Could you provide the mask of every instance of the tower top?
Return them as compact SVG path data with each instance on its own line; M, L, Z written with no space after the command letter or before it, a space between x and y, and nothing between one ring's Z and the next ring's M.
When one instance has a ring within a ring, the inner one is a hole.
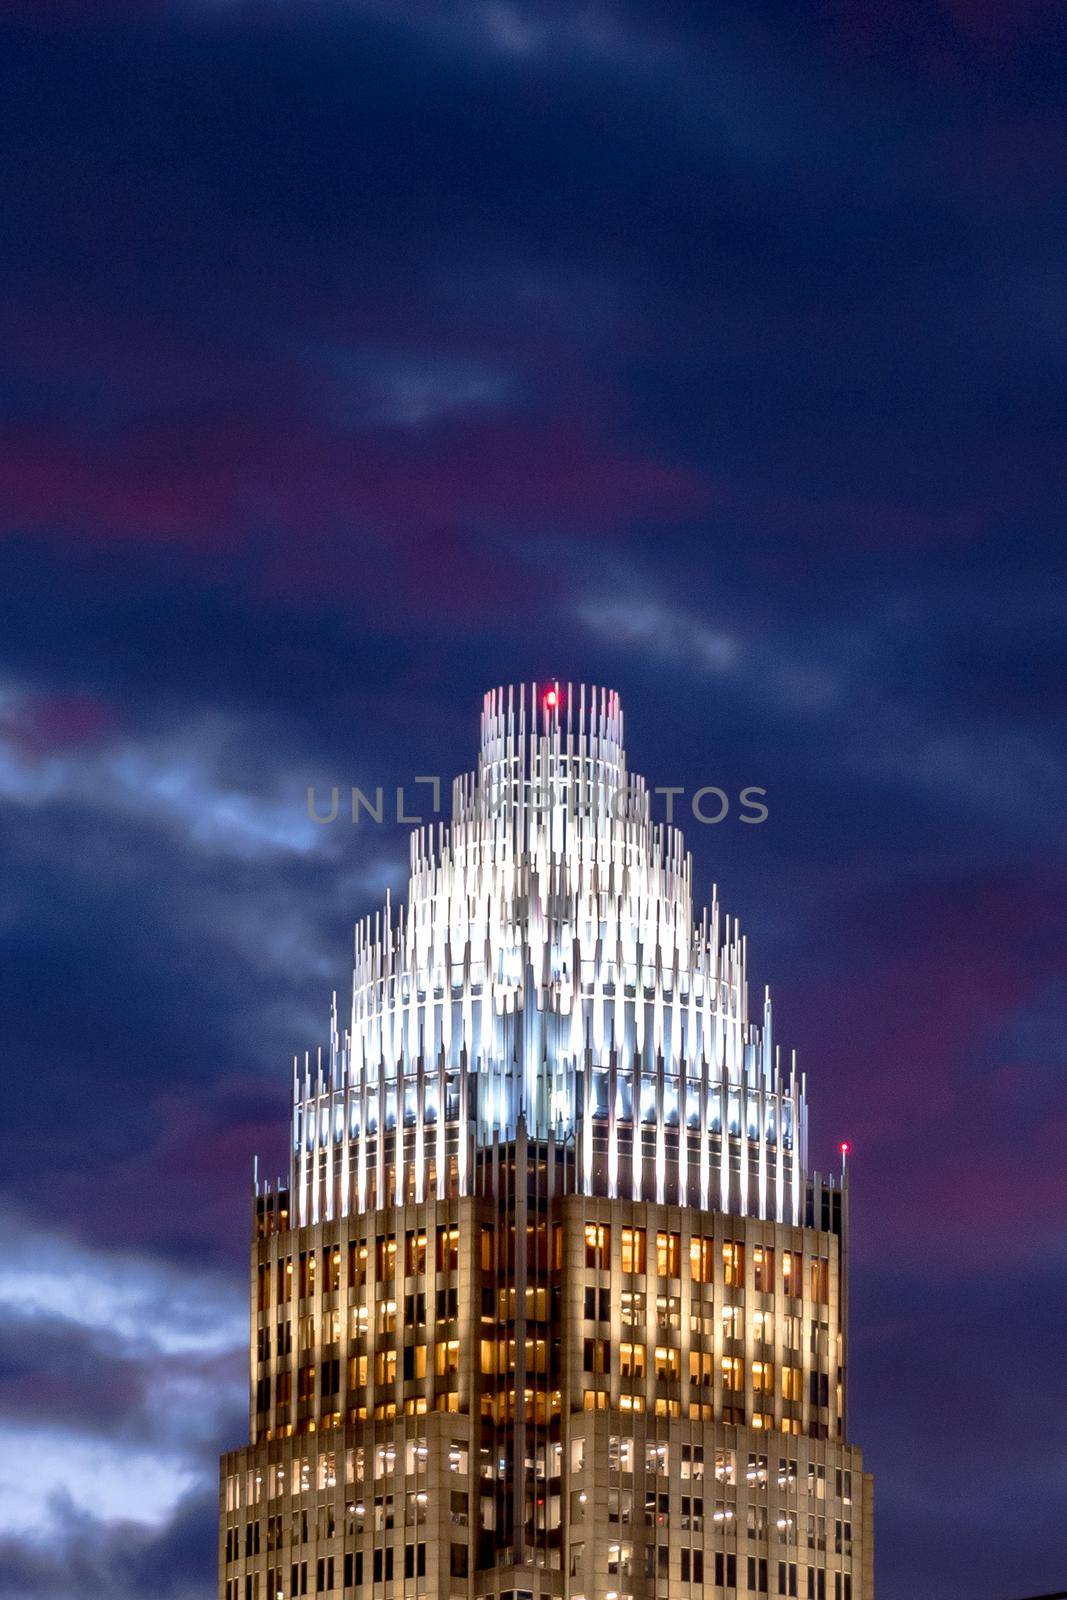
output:
M806 1123L804 1087L792 1063L783 1071L774 1045L770 993L765 991L758 1021L749 1017L747 947L736 919L721 915L717 898L695 919L691 862L680 830L653 822L646 780L628 770L621 703L615 690L555 680L492 689L483 697L477 765L453 783L451 823L414 831L407 897L357 924L349 1026L332 1017L329 1059L295 1074L292 1184L300 1220L383 1204L382 1194L470 1193L479 1151L525 1127L532 1138L566 1140L578 1148L576 1185L583 1192L716 1208L780 1220L800 1219Z

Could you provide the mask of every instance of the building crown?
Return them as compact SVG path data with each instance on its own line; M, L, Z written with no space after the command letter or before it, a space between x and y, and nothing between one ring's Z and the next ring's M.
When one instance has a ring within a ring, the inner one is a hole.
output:
M784 1074L773 1041L769 991L758 1024L749 1018L745 943L736 920L721 915L716 892L698 922L693 915L692 863L679 830L653 822L646 781L627 770L620 699L614 691L555 683L493 689L484 696L477 768L453 783L451 825L419 828L412 834L408 899L357 924L349 1024L342 1029L334 1000L328 1056L294 1064L291 1188L299 1224L375 1208L388 1193L417 1200L473 1192L478 1152L514 1138L521 1125L532 1138L574 1147L573 1182L579 1192L700 1206L789 1222L802 1220L806 1132L805 1092L794 1065Z

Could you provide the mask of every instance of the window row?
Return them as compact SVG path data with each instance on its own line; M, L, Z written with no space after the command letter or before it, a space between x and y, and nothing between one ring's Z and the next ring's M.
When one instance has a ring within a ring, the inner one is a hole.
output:
M744 1287L746 1246L742 1242L724 1241L717 1244L713 1238L693 1236L689 1241L687 1254L690 1280L696 1283L713 1283L717 1258L721 1257L723 1283L729 1287ZM620 1228L620 1266L623 1273L642 1274L648 1272L649 1254L647 1229L638 1227ZM664 1230L653 1235L655 1273L662 1278L680 1278L683 1258L682 1234ZM605 1223L585 1223L585 1267L607 1271L611 1266L611 1226ZM766 1246L751 1246L752 1288L758 1292L773 1292L776 1285L776 1250ZM782 1293L799 1297L804 1293L803 1258L800 1252L783 1250L780 1255ZM808 1296L817 1303L829 1302L829 1261L824 1258L808 1258Z
M366 1449L362 1446L349 1447L344 1453L324 1449L316 1458L297 1458L287 1465L283 1463L225 1475L226 1510L232 1511L281 1496L335 1488L342 1480L347 1486L401 1473L405 1476L415 1476L427 1471L428 1447L425 1438L416 1438L399 1445L385 1443ZM446 1458L449 1471L464 1476L469 1474L469 1446L464 1440L453 1440L448 1443Z
M367 1285L372 1258L376 1282L396 1280L399 1248L397 1235L383 1235L372 1241L351 1239L343 1249L336 1245L281 1258L274 1263L260 1262L257 1272L257 1301L259 1310L268 1309L273 1277L276 1303L289 1303L293 1298L304 1299L314 1295L319 1287L324 1292L339 1292L343 1287L358 1288ZM459 1263L459 1226L452 1224L438 1227L433 1234L433 1263L438 1272L455 1271ZM405 1275L425 1275L430 1257L430 1236L426 1230L411 1230L403 1236L403 1260Z
M303 1561L290 1564L288 1589L283 1589L286 1574L284 1567L268 1568L261 1583L260 1573L247 1574L243 1581L237 1577L226 1581L224 1595L229 1600L276 1600L277 1596L301 1597L310 1594L334 1593L339 1576L345 1588L361 1588L366 1573L375 1582L390 1582L402 1575L406 1581L426 1577L426 1544L417 1543L404 1546L402 1563L396 1560L393 1548L375 1549L370 1562L364 1563L364 1552L347 1552L340 1559L333 1556L321 1557L312 1562ZM467 1546L451 1546L450 1566L453 1575L465 1575L467 1570Z
M690 1350L687 1362L683 1362L683 1352L672 1346L662 1345L649 1348L638 1342L622 1341L618 1344L615 1368L621 1380L643 1381L649 1373L658 1381L681 1382L684 1364L691 1385L713 1387L717 1369L724 1391L743 1393L746 1387L746 1363L740 1356L723 1355L717 1362L710 1351ZM610 1375L613 1369L611 1340L586 1338L583 1342L583 1373L601 1376ZM774 1362L753 1359L747 1366L753 1392L771 1395L776 1391ZM779 1369L778 1380L783 1400L798 1401L804 1396L803 1371L799 1368L783 1364ZM827 1405L829 1401L829 1375L813 1371L808 1374L809 1399L813 1405Z
M820 1500L827 1498L828 1470L822 1463L808 1462L805 1475L798 1474L798 1460L793 1457L778 1457L776 1472L771 1466L771 1458L765 1453L748 1453L746 1465L739 1463L738 1452L729 1448L717 1448L706 1457L704 1445L685 1443L672 1447L667 1441L648 1440L641 1446L632 1435L611 1435L608 1441L608 1463L610 1471L633 1475L641 1464L646 1475L668 1477L673 1462L683 1483L713 1478L720 1484L733 1485L743 1481L751 1487L765 1486L774 1480L779 1488L796 1492L803 1482L808 1494ZM853 1475L850 1469L836 1468L834 1472L834 1490L837 1498L847 1505L852 1503ZM580 1439L572 1442L571 1470L580 1473L586 1461L586 1443Z

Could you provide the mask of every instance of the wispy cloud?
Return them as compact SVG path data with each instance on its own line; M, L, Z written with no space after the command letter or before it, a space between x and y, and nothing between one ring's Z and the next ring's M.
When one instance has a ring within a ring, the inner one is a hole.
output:
M658 659L709 675L732 672L739 666L741 646L737 635L727 630L715 628L699 617L667 602L651 598L619 598L601 601L585 600L577 608L578 619L591 633L617 647L638 650Z
M0 1314L6 1317L50 1318L107 1336L119 1350L155 1353L166 1356L194 1353L205 1356L239 1345L247 1330L243 1306L230 1281L213 1274L182 1271L152 1258L98 1250L61 1233L38 1229L8 1215L3 1226L7 1243L0 1264Z
M584 599L576 608L577 621L607 648L674 669L697 681L719 678L734 680L743 694L787 713L815 714L829 710L839 698L842 686L840 666L825 658L803 653L788 640L746 633L743 628L714 623L702 612L646 592L648 581L636 576L631 580L633 595Z
M293 774L279 773L271 793L257 793L228 783L222 774L225 752L235 733L220 717L207 715L171 733L135 738L116 733L89 747L41 749L34 733L40 720L49 718L48 700L10 684L0 690L0 802L31 807L70 803L147 822L180 834L187 844L203 851L247 859L308 854L328 848L328 833L309 818L305 786Z
M0 1535L40 1538L67 1534L72 1517L162 1525L212 1469L220 1421L240 1406L247 1324L246 1300L237 1283L216 1273L171 1266L146 1256L103 1250L7 1213L2 1221L7 1244L0 1270L0 1318L7 1347L0 1387L0 1415L4 1420L5 1449L0 1460ZM74 1406L64 1387L68 1367L73 1381L94 1381L111 1397L105 1418ZM50 1371L34 1379L29 1363L34 1337L50 1354ZM35 1399L31 1409L21 1400L24 1367Z
M14 1426L5 1424L5 1450L0 1469L0 1535L52 1536L64 1532L70 1517L160 1525L173 1514L180 1502L204 1478L199 1465L159 1440L139 1448L124 1439L109 1440L98 1435L85 1437L61 1426Z
M343 423L364 425L380 423L405 427L417 427L466 412L502 408L511 400L515 383L508 373L471 355L450 355L424 351L403 352L338 345L317 345L304 352L311 367L327 373L335 389L336 412Z

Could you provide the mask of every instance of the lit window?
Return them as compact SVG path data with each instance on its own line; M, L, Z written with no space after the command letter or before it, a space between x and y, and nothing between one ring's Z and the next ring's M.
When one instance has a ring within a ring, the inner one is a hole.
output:
M757 1361L753 1361L751 1365L753 1391L759 1393L772 1393L774 1386L774 1368L773 1363Z
M645 1296L643 1292L634 1292L623 1290L620 1297L620 1306L621 1320L624 1324L633 1325L643 1325L645 1321Z
M669 1381L675 1381L680 1377L679 1364L680 1358L678 1350L668 1347L655 1347L655 1371L657 1379Z
M614 1575L630 1575L632 1570L632 1545L619 1543L609 1543L607 1553L607 1560L608 1572Z
M690 1263L692 1281L698 1283L704 1283L713 1281L713 1263L714 1241L706 1238L692 1237L690 1244Z
M620 1365L620 1376L630 1378L643 1378L645 1370L645 1347L641 1344L624 1342L619 1345Z
M829 1303L829 1262L825 1259L815 1259L810 1262L811 1288L811 1298L813 1302L821 1304Z
M435 1346L435 1371L438 1376L458 1374L459 1368L459 1352L460 1348L458 1339L457 1340L439 1341Z
M742 1287L744 1278L744 1246L738 1243L728 1241L723 1244L724 1283L730 1287Z
M713 1384L714 1369L713 1362L714 1358L711 1352L699 1351L690 1351L690 1380L691 1384L709 1387Z
M680 1272L681 1239L678 1233L659 1232L657 1236L657 1272L662 1277L678 1277Z
M457 1224L449 1227L440 1227L437 1231L437 1271L457 1270L459 1263L459 1230Z
M603 1224L587 1223L585 1227L585 1263L587 1268L607 1269L610 1265L610 1229Z
M734 1357L724 1356L721 1360L721 1367L724 1391L741 1392L744 1388L744 1363L740 1357Z
M407 1233L406 1240L406 1272L410 1275L419 1275L426 1271L427 1239L425 1232Z
M637 1228L622 1228L621 1235L622 1271L630 1273L642 1273L646 1271L645 1230Z
M728 1338L742 1338L744 1331L744 1316L742 1307L733 1305L724 1305L722 1309L722 1316L724 1336Z

